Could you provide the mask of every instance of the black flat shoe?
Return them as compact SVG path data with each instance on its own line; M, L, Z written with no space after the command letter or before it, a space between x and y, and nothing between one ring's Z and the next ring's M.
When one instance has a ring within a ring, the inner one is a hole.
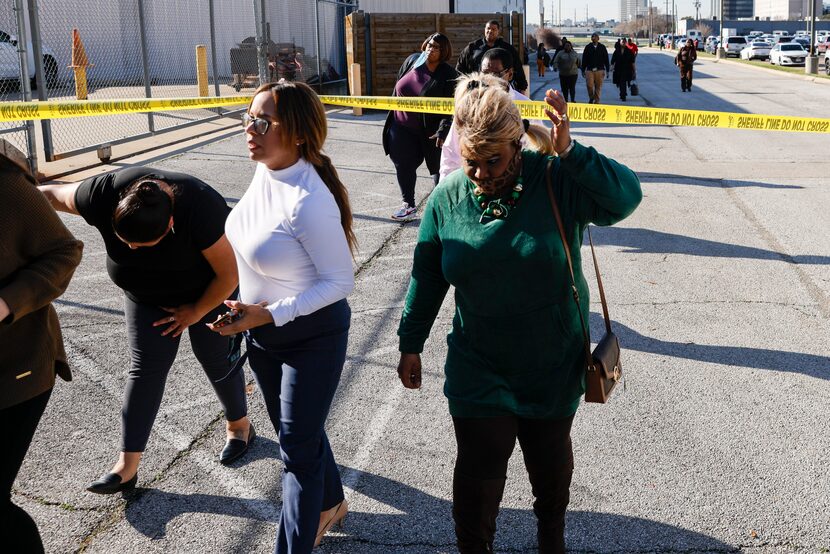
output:
M137 472L130 480L123 482L118 474L114 473L108 473L103 476L89 485L86 490L93 493L100 494L114 494L118 492L134 490L137 482Z
M247 442L240 439L228 439L219 457L220 464L227 465L242 457L246 453L256 437L255 429L251 423L249 430L249 433Z

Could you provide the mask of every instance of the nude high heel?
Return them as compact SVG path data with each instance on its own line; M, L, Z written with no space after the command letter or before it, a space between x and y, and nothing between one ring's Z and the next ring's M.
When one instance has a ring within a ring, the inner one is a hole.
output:
M320 522L314 545L315 549L319 545L323 538L332 527L336 525L342 529L346 515L348 514L348 502L344 499L341 503L330 509L321 513Z

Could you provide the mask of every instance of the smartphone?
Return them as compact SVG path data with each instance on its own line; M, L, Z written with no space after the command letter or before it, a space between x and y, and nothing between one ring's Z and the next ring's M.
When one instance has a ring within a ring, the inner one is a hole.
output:
M220 328L240 319L241 315L237 310L231 310L219 316L211 325L216 328Z

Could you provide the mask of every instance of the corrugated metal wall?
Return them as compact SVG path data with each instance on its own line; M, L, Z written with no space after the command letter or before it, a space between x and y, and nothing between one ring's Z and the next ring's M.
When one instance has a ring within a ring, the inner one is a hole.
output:
M523 12L525 0L455 0L455 13L508 13L512 11Z
M360 10L369 13L449 13L449 0L360 0L359 5Z

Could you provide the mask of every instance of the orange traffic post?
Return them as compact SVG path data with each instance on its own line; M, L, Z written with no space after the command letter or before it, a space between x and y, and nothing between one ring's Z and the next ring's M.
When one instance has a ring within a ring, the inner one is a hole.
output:
M86 73L88 67L92 67L88 60L83 43L82 43L78 29L74 28L72 32L72 64L68 67L74 70L76 96L78 100L84 100L88 99L88 91Z
M208 70L207 63L207 55L206 46L202 45L196 45L196 68L198 91L199 97L205 97L209 96Z

